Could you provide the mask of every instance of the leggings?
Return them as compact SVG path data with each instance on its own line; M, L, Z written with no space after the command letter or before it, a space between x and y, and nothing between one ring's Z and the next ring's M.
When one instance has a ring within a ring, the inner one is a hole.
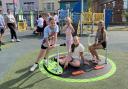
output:
M71 50L71 46L73 42L73 40L72 39L68 39L67 41L66 39L66 45L69 53Z
M11 35L11 39L13 39L14 36L16 40L17 38L17 37L14 24L12 23L7 23L8 26L10 30Z

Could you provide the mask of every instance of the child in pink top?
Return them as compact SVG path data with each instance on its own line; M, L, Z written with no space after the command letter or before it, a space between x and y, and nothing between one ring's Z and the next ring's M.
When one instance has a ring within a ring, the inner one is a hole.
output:
M71 23L72 23L72 21L70 17L68 17L66 18L66 22L65 26L64 26L62 31L65 32L66 36L66 46L69 54L71 51L71 46L73 42L73 38L72 34L74 31L74 29Z

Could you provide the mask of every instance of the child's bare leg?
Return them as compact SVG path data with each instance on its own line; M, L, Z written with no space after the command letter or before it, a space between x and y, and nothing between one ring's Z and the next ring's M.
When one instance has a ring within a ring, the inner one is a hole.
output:
M36 63L38 63L41 58L45 58L44 57L47 51L47 49L41 49L39 54L35 62Z

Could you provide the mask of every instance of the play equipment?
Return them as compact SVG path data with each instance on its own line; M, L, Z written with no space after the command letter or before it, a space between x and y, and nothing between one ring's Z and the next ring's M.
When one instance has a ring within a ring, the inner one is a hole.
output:
M34 15L33 11L30 11L30 20L31 24L30 24L32 31L34 28Z
M70 14L69 9L65 10L61 9L63 10L58 10L59 23L59 29L61 29L62 29L65 23L65 18L69 16L70 16ZM60 33L62 33L61 30L60 31Z
M46 68L45 69L43 65L44 65L43 59L41 62L40 60L39 67L40 71L44 74L51 78L59 80L66 82L92 82L102 80L108 78L114 74L116 70L116 66L114 62L110 59L108 57L108 61L107 59L108 63L105 65L104 66L104 61L102 60L98 66L98 69L94 67L96 67L97 66L92 63L89 64L91 65L85 65L81 64L81 66L76 68L77 67L73 67L69 65L67 69L62 71L64 72L63 73L59 75L52 74L47 71ZM73 76L73 72L77 72L78 71L81 70L85 71L85 73L77 75L78 74L74 75ZM55 59L53 58L57 57L57 54L53 54L48 57L51 59ZM65 52L61 53L60 53L59 57L60 55L60 59L62 54L63 55L62 58L66 55L68 54ZM84 56L88 59L87 55L89 54L86 51ZM105 57L101 55L99 55L101 59L104 59ZM103 63L103 67L102 65Z
M23 20L18 22L18 30L21 32L25 31L26 29L27 31L27 23L25 19Z
M59 51L58 46L60 46L60 44L58 44L56 45L57 49L57 60L56 58L57 61L54 60L54 58L49 59L48 57L44 62L44 68L49 72L52 74L57 75L61 75L63 73L63 69L59 64Z
M81 70L76 71L72 72L72 75L75 76L80 75L85 73L85 71Z
M23 13L22 8L19 12L18 17L19 17L18 21L19 19L18 24L18 30L21 32L26 30L27 28L27 23L25 19L23 17Z
M104 9L104 13L94 13L91 11L91 7L90 9L89 7L88 12L85 12L81 13L80 17L82 18L82 21L79 21L78 25L78 29L77 33L80 34L81 33L82 35L83 31L83 25L86 25L88 27L85 27L89 29L85 29L87 30L85 31L90 30L93 34L94 30L94 24L98 24L96 23L99 22L101 20L103 20L105 23L105 27L107 31L109 29L107 29L111 21L112 15L112 10L110 9ZM89 27L91 26L91 29L88 28ZM82 29L82 32L79 30Z
M103 69L104 67L104 65L97 65L93 68L96 70Z

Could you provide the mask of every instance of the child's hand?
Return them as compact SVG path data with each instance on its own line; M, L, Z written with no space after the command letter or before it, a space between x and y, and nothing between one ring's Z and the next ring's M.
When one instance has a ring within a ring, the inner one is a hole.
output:
M65 70L68 66L68 61L66 61L64 67Z
M50 45L49 47L48 45L48 49L51 49L55 47L54 45Z
M89 62L88 63L85 59L84 62L85 65L90 65Z

